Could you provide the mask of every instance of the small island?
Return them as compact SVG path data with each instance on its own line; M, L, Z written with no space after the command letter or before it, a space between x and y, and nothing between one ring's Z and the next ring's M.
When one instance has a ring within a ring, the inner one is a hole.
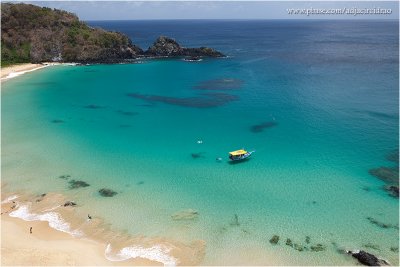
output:
M145 51L133 43L131 39L123 33L107 31L99 28L92 28L82 21L75 15L66 11L37 6L29 4L21 4L1 3L1 37L1 47L2 66L20 63L65 62L84 63L117 63L128 62L135 59L150 57L226 57L220 52L208 47L192 48L183 47L172 38L161 36Z

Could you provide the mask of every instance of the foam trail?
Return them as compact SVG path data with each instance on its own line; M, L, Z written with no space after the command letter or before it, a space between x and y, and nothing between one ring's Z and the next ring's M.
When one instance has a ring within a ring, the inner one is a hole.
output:
M60 231L65 232L77 237L83 235L82 231L77 230L71 231L70 226L70 224L64 221L58 213L54 212L50 212L42 214L38 214L30 213L27 205L23 205L18 207L18 209L8 214L12 217L20 218L26 221L46 221L48 222L50 227Z
M125 247L119 251L116 255L111 255L111 244L108 244L105 251L105 256L108 260L113 261L122 261L127 260L131 258L135 258L139 257L162 263L166 266L176 266L178 262L177 259L169 255L170 249L164 246L160 245L153 246L149 248L145 248L140 246Z
M16 195L13 195L6 198L6 199L1 202L1 204L9 203L15 199L16 199L20 196Z

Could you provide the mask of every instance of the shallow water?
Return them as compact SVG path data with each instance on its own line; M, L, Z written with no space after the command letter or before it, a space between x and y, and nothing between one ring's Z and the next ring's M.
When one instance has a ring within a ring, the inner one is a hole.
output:
M82 205L78 210L84 216L89 213L110 223L115 230L154 237L165 237L181 241L206 240L206 254L202 264L265 264L352 265L354 260L337 252L338 248L354 249L361 248L398 264L398 253L391 251L390 247L398 247L398 199L388 196L382 187L385 183L369 174L367 170L381 166L396 166L384 157L398 145L398 25L394 22L373 22L357 21L337 22L251 21L205 22L193 21L184 25L177 22L168 22L173 36L186 45L204 45L214 47L229 55L227 59L207 59L200 62L187 62L179 60L150 60L140 64L77 66L57 66L26 74L2 84L2 180L10 190L27 190L35 193L61 192ZM144 36L142 31L149 30L148 37L136 40L144 46L150 44L152 36L163 30L165 23L148 22L147 27L133 27L146 22L92 22L110 29L132 29L126 32L133 37ZM256 150L251 159L239 164L229 164L227 152L241 148ZM321 243L327 248L320 252L304 251L300 252L284 244L288 238L307 247ZM188 208L199 212L194 220L175 221L170 216ZM70 190L67 179L60 179L59 175L70 175L72 179L85 181L91 186ZM103 197L98 194L100 188L109 188L119 193L112 197ZM395 227L383 228L371 223L367 216ZM273 247L268 240L275 234L280 236L279 244ZM362 247L369 243L377 245L376 249ZM198 35L188 38L194 28ZM311 244L305 242L306 236L310 236Z

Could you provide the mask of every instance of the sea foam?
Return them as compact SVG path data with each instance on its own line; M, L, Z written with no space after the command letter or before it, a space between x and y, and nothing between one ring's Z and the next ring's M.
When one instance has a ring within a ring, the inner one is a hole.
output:
M123 261L131 258L135 258L139 257L162 263L166 266L177 266L178 260L172 256L168 254L171 249L161 245L157 245L147 248L140 246L125 247L120 250L116 255L111 255L111 244L108 244L105 251L105 256L108 260L113 261Z
M70 229L70 225L69 223L64 221L58 213L54 212L49 212L42 214L38 214L30 213L29 210L28 205L21 205L14 211L10 212L9 216L13 217L20 218L26 221L46 221L48 222L50 227L59 231L65 232L74 236L78 237L83 235L83 232L82 232L78 230L72 230Z
M1 202L1 204L4 204L9 203L15 199L19 198L18 197L18 195L13 195L6 198L6 199Z

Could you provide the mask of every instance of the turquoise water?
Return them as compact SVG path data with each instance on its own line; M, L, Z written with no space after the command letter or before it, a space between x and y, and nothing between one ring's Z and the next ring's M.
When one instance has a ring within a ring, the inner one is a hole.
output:
M167 237L187 242L203 238L208 244L203 264L267 264L350 265L355 263L350 257L337 253L337 248L363 248L398 265L398 255L389 248L398 247L398 200L389 196L382 188L385 183L367 173L370 168L395 165L384 157L398 145L398 39L392 38L397 26L363 22L343 24L297 24L293 22L236 22L232 24L214 21L215 25L206 44L215 47L231 56L225 59L208 59L194 63L178 60L148 60L141 64L74 66L57 66L26 74L2 84L2 180L13 189L23 189L39 193L51 191L63 192L82 204L82 215L86 212L110 222L115 229L138 235ZM286 237L305 246L305 236L310 236L312 244L322 243L327 249L321 252L297 251L285 244ZM230 165L227 152L241 148L257 151L249 161ZM171 219L172 213L189 208L199 211L199 218L192 221L177 222ZM64 174L88 182L89 187L69 191L66 181L57 177ZM96 191L104 186L119 192L112 198L101 198ZM240 32L237 43L223 44L223 38L235 34L239 28L254 30ZM397 226L386 230L370 223L367 216ZM369 27L381 28L380 41L368 33ZM280 245L272 246L268 241L275 233L281 237ZM266 29L285 29L286 33L303 31L294 37ZM270 126L256 132L252 127L264 123ZM367 243L378 245L378 249L364 248ZM241 226L232 226L236 214ZM346 41L346 33L354 37L352 42ZM177 34L186 32L182 25ZM330 32L316 37L313 33ZM268 32L267 36L260 36L259 32Z

